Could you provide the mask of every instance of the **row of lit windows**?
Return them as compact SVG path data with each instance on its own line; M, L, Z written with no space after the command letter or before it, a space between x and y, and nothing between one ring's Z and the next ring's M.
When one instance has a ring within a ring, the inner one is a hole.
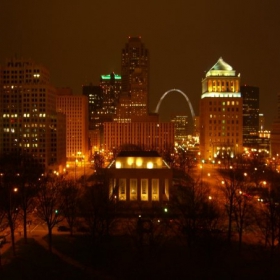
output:
M212 121L215 125L216 123L221 124L221 123L224 124L226 123L231 124L236 124L234 123L238 124L239 122L239 120L227 120L227 123L226 120L212 120L214 121L210 120L209 119L209 124L212 124Z
M3 84L14 84L21 83L19 84L24 83L33 83L31 82L35 83L39 83L39 81L40 80L36 79L31 80L33 79L28 79L24 80L18 80L20 81L14 80L9 81L11 80L3 80Z
M224 139L225 138L221 139L219 138L217 139L210 139L210 143L215 143L219 142L223 143L227 142L228 143L234 143L238 144L239 143L239 139L237 138L236 137L235 142L233 138L231 140L230 138Z
M141 200L144 201L148 201L149 199L149 195L153 196L150 198L154 201L158 201L159 199L159 179L151 179L151 194L150 195L148 189L149 187L149 180L147 179L141 179L140 182L140 188L139 190L137 185L138 181L135 177L135 179L130 179L129 182L129 189L127 190L126 180L126 178L123 178L119 179L119 191L118 195L120 200L126 200L127 198L127 191L130 192L128 193L130 201L131 200L137 200L138 192L140 193Z
M220 127L222 126L213 126L215 127L210 126L209 129L209 130L213 130L211 129L216 130L225 130L226 128L225 126ZM239 130L239 127L238 126L234 127L236 126L229 126L231 127L227 127L227 129L228 130L235 130L236 127L236 130Z
M226 112L226 111L228 112L233 111L231 112L237 111L237 112L239 111L239 107L234 108L233 106L230 110L229 106L228 108L223 108L217 107L219 108L213 107L215 108L210 107L209 110L210 111L214 110L212 111L217 111L222 112L220 111Z
M229 136L227 137L231 136L234 137L234 136L238 137L239 135L239 133L231 133L231 134L230 136L230 132L225 133L227 132L222 132L214 133L210 132L209 134L210 138L212 136L216 137L217 136L224 136L222 137Z
M226 118L226 115L214 115L210 114L209 117L212 118L222 118L220 117L225 118ZM227 118L239 118L239 115L233 115L229 114L228 113Z
M20 71L14 70L10 70L12 71L6 70L3 71L4 74L8 74L12 73L10 74L15 74L19 73L22 74L23 72L23 70L18 70ZM28 73L32 73L32 69L25 69L25 72ZM34 74L35 73L39 73L41 71L38 69L33 69ZM20 64L19 67L22 67ZM17 66L17 65L18 64L14 65Z
M228 106L233 105L231 106L238 105L239 105L239 101L216 101L218 102L214 101L209 101L209 105L219 105L226 106L226 105Z

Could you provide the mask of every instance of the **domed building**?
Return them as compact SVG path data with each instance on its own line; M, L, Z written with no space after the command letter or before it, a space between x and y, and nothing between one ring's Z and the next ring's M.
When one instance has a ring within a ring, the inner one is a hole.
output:
M243 124L242 99L240 91L240 74L237 75L235 70L221 58L215 64L206 74L206 76L202 81L202 93L200 103L200 146L201 158L205 160L213 160L217 157L233 157L239 153L241 153L243 148Z

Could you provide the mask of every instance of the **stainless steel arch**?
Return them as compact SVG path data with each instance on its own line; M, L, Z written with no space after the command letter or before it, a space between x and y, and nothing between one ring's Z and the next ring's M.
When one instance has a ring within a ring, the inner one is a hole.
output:
M193 120L195 118L195 114L191 103L187 95L182 91L178 89L171 89L167 91L162 95L162 96L159 101L156 108L155 112L158 113L159 109L160 106L162 101L165 97L165 96L171 92L175 91L181 93L185 98L189 106Z

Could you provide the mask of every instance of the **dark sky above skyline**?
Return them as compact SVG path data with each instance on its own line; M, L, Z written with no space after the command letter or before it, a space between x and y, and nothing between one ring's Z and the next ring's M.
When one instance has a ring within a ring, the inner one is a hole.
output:
M178 88L187 94L193 105L196 114L199 114L199 101L201 94L201 81L205 74L217 61L221 57L241 75L241 83L260 87L260 107L266 118L266 128L270 129L271 124L277 113L277 93L279 92L280 68L280 0L238 0L234 1L206 0L191 1L183 0L162 1L156 0L130 1L132 0L106 1L82 0L78 1L68 0L24 0L2 0L0 12L0 63L15 55L25 58L30 58L45 65L50 71L52 84L58 87L71 87L76 94L81 93L83 84L98 84L100 75L113 72L120 74L121 58L121 50L127 41L128 36L140 36L150 54L150 111L154 110L161 96L169 89ZM190 117L190 112L184 97L178 93L172 92L164 99L159 111L162 120L167 121L170 115L177 113L186 114Z

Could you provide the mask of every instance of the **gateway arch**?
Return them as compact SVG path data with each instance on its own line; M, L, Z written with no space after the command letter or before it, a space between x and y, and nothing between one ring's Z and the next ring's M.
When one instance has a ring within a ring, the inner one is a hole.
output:
M166 96L171 92L175 92L174 91L179 93L183 95L187 102L189 106L190 111L191 111L192 118L194 121L195 115L194 110L192 105L188 97L184 92L179 89L171 89L167 91L161 96L161 97L157 105L155 112L158 113L161 103Z

